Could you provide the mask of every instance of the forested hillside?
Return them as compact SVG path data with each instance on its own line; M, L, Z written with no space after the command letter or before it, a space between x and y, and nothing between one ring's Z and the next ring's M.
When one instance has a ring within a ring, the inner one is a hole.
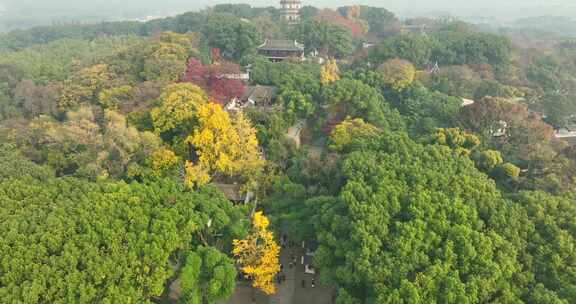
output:
M299 24L287 24L279 9L230 4L145 23L129 22L42 27L0 34L0 298L6 303L227 303L225 299L245 296L268 302L282 285L282 275L294 268L281 261L295 252L292 243L303 244L301 266L308 255L315 272L301 283L321 284L327 291L316 304L405 303L504 303L563 304L576 303L576 51L576 42L559 38L544 46L492 34L458 21L421 18L401 21L384 8L350 6L332 10L304 6ZM265 42L278 41L293 48L302 45L302 55L276 62L260 51ZM312 292L310 288L296 288L296 293Z

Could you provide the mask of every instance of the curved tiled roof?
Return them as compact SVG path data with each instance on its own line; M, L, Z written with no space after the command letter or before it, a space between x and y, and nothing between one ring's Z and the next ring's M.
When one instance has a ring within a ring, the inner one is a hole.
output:
M271 39L267 39L264 44L259 47L260 50L281 51L304 51L304 45L301 44L294 40L287 40Z

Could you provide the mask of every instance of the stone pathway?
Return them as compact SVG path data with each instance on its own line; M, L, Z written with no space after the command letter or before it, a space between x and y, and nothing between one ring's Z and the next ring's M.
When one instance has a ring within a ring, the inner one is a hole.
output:
M219 304L321 304L333 304L333 299L334 289L329 286L325 286L321 284L316 280L316 287L312 289L311 284L312 275L304 273L304 267L301 263L300 259L304 252L298 245L294 248L283 248L280 254L280 263L284 266L283 271L287 279L280 284L276 284L276 294L268 296L261 292L253 290L248 282L238 282L236 290L232 297L224 301L219 301ZM296 266L289 268L290 258L293 253L297 261ZM254 303L251 299L253 294L257 295ZM306 281L306 287L301 286L302 281Z
M270 297L270 304L291 304L294 294L295 290L296 268L297 267L289 268L290 258L290 254L295 249L282 249L280 257L280 263L284 265L283 272L286 276L286 280L280 284L276 284L276 293Z

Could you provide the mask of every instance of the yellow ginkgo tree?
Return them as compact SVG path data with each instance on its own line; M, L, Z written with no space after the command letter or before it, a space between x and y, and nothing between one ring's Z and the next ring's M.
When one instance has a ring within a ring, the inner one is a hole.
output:
M381 75L384 82L393 89L400 92L406 89L413 83L416 78L417 72L415 67L409 61L398 59L392 59L385 62L379 66L377 70Z
M275 241L272 232L268 231L269 221L265 215L261 212L256 212L252 218L252 231L244 240L233 240L233 254L239 264L244 275L252 280L252 286L263 291L265 294L275 294L274 276L280 271L279 256L280 248Z
M189 131L194 122L198 108L207 103L208 99L203 90L199 87L191 84L184 83L180 83L167 86L160 97L160 106L150 112L155 132L159 134L177 129L183 129L183 131Z
M336 62L334 59L329 59L321 68L321 72L320 76L321 78L321 82L323 85L327 85L336 81L340 79L340 71Z
M187 185L192 186L200 186L209 182L210 176L215 175L230 177L243 177L247 179L257 176L264 166L264 161L260 155L255 130L247 119L240 112L233 119L217 103L208 103L198 109L198 117L199 125L187 139L187 143L193 146L198 156L197 163L188 163L186 168L187 176Z

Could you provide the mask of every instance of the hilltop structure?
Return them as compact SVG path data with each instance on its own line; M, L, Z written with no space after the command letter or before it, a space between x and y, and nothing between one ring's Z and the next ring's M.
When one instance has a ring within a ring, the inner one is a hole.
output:
M278 62L290 59L294 60L299 62L304 60L305 50L305 46L301 44L294 40L283 40L267 39L262 45L258 47L258 53L273 62Z
M302 4L300 0L281 0L280 3L281 9L283 13L285 20L290 24L295 24L299 22L300 20L300 11L302 8Z

